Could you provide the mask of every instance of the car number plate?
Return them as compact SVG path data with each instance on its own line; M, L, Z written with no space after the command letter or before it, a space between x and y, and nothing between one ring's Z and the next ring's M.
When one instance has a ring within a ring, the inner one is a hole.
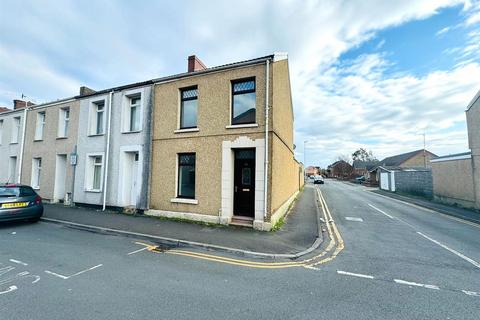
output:
M2 204L2 208L15 208L26 207L28 204L28 202L18 202L14 203L6 203Z

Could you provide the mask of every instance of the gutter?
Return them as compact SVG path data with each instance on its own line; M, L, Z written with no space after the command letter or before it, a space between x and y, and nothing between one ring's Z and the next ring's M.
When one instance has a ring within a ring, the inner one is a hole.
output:
M269 66L270 60L266 59L266 86L265 109L265 158L264 167L265 165L264 172L264 222L266 221L268 212L268 178L269 156L269 142L268 138L269 124Z
M23 120L22 136L20 149L19 158L19 169L17 179L18 177L18 183L21 183L22 172L23 162L23 157L25 145L26 130L26 126L27 122L26 123L27 118L27 114L29 110L31 107L27 107L28 103L27 101L25 104Z
M106 200L108 188L107 188L109 161L110 146L111 126L112 107L113 93L113 89L109 94L109 108L108 112L107 131L107 142L105 154L104 184L103 193L103 204L102 211L105 211L106 207Z

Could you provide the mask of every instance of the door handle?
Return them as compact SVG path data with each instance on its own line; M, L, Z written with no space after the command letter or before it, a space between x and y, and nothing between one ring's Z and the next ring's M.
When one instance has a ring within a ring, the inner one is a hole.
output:
M237 192L238 188L239 187L235 186L234 191Z

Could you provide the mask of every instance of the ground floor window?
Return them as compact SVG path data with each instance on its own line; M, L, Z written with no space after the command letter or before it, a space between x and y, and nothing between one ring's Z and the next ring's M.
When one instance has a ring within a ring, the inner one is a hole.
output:
M178 189L177 196L180 198L184 198L195 199L195 171L196 153L182 153L178 155Z
M87 159L86 182L86 189L89 191L101 191L103 171L103 155L89 155Z

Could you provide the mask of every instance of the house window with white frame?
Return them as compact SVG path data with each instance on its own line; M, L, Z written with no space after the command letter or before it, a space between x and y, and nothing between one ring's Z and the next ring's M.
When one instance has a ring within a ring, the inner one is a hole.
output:
M42 158L33 158L32 165L32 169L31 184L32 188L37 189L41 188L40 187L40 183L42 164Z
M0 120L0 145L2 144L3 136L3 128L4 120L2 120L4 119Z
M129 123L128 130L131 132L140 131L140 124L141 98L140 94L135 96L129 98L129 111L128 115L129 119Z
M46 115L44 111L42 112L38 112L37 115L36 127L35 136L35 140L43 140L44 131L45 125L45 121Z
M103 164L103 155L89 155L87 160L86 181L86 191L96 191L98 192L102 190Z
M58 137L60 138L64 138L68 137L69 124L70 120L70 108L68 107L66 108L61 108L59 111L59 116L58 133Z
M104 133L105 111L105 102L103 101L93 102L92 106L91 110L92 110L90 118L90 135L103 135Z
M18 143L20 133L20 129L21 123L20 125L21 119L21 117L14 117L13 120L12 130L11 143Z

